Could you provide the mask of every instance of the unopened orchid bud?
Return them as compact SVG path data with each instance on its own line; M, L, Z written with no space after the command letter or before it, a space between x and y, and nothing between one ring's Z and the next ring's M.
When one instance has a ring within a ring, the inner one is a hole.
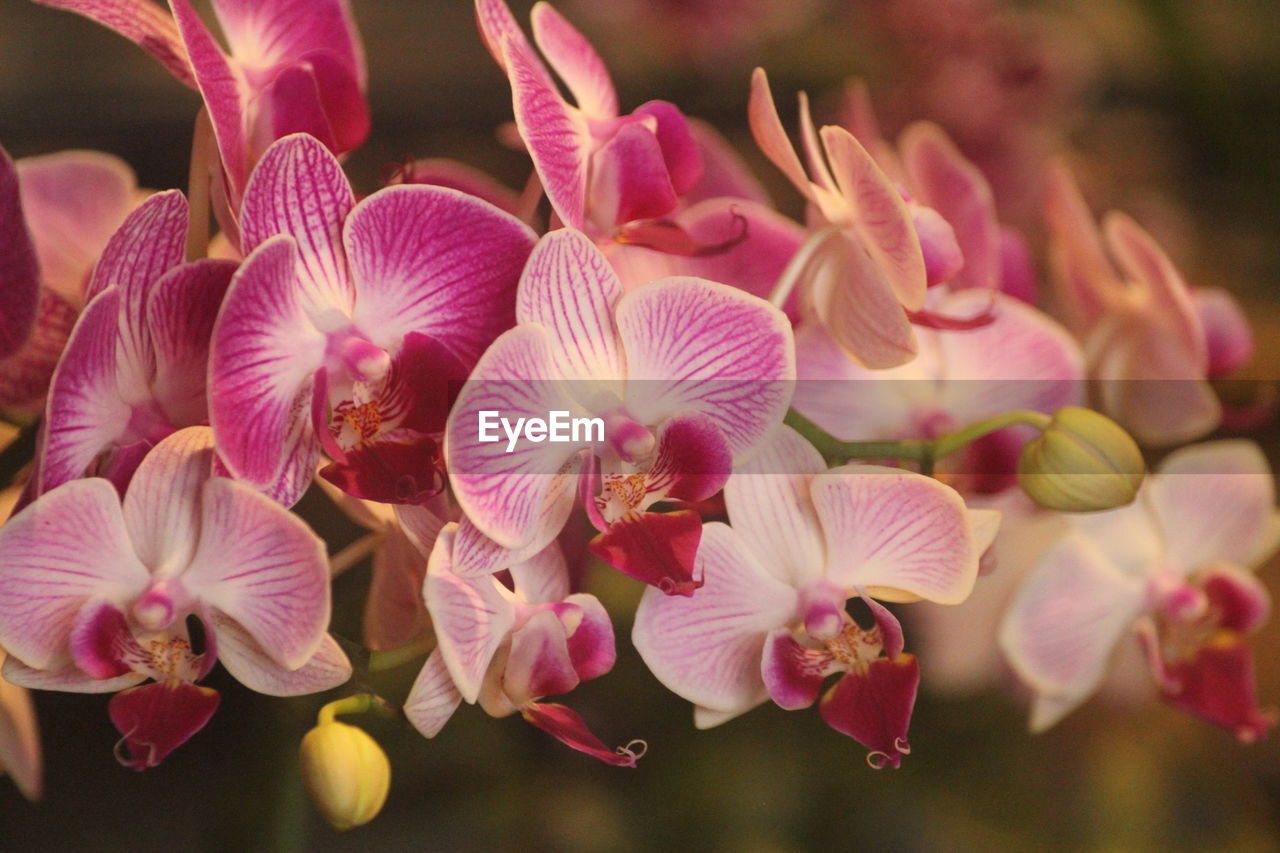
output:
M373 738L360 728L330 719L317 725L304 738L301 745L301 764L304 783L312 800L327 821L337 830L346 831L369 822L379 813L387 797L390 781L390 765L385 753Z
M1085 512L1112 509L1132 502L1143 479L1145 468L1140 450L1128 433L1112 420L1092 410L1078 407L1066 407L1057 411L1039 436L1027 443L1019 458L1017 475L1020 486L1040 507L1067 512Z

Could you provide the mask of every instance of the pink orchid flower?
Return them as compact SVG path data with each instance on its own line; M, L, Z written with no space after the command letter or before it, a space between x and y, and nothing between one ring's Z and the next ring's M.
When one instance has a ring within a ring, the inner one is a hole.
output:
M937 305L948 314L962 317L991 307L993 322L976 329L952 332L924 329L917 331L920 350L916 359L901 367L874 371L857 364L818 324L808 324L797 331L797 384L793 407L826 431L844 441L918 438L931 439L1013 410L1030 409L1049 414L1064 406L1081 404L1083 395L1084 357L1070 334L1045 314L1011 297L975 289L940 294ZM1011 483L1019 451L1025 440L1024 429L1010 428L974 444L947 472L963 474L968 488L994 492Z
M214 462L212 431L199 427L180 430L159 443L139 467L122 501L114 485L100 478L74 480L43 495L0 529L0 643L9 654L3 672L9 681L31 688L95 693L119 691L108 709L128 748L121 761L135 770L153 766L207 723L218 703L217 692L195 685L219 660L245 687L270 695L297 695L332 688L350 677L350 663L326 631L330 612L328 566L322 541L298 518L244 484L211 474ZM201 624L204 649L197 652L187 623L192 616Z
M612 625L603 607L592 594L570 593L569 574L558 545L553 544L509 569L511 585L504 585L495 575L463 577L453 571L457 524L452 522L441 531L431 555L423 593L439 642L414 684L404 708L408 719L428 738L436 736L463 700L480 706L493 717L504 717L519 711L525 719L575 749L617 766L634 766L639 755L630 745L611 751L589 732L580 717L565 706L538 702L541 697L568 693L580 683L611 671L616 656Z
M476 0L477 18L484 41L511 83L516 124L550 201L561 222L604 241L619 239L625 242L682 242L678 227L661 221L677 209L680 197L695 188L702 176L703 164L698 144L687 120L674 105L664 101L649 101L627 116L619 116L617 95L602 59L582 35L549 4L539 1L530 14L535 43L577 102L572 106L561 94L555 79L536 53L503 0Z
M978 575L979 559L996 535L998 512L968 509L956 491L923 475L878 466L850 465L828 471L816 450L785 426L765 449L732 474L724 491L731 527L715 521L705 525L697 562L705 584L693 598L671 598L647 589L636 614L632 640L648 666L664 685L695 704L695 722L705 729L745 712L769 698L787 710L812 706L829 674L843 674L822 698L820 709L828 724L869 748L872 766L897 766L908 751L907 732L919 678L917 658L904 652L900 623L879 601L900 602L922 600L956 605L968 596ZM875 627L864 630L846 612L846 601L861 596L875 616Z
M211 329L236 264L214 259L183 263L189 205L180 191L173 190L155 195L142 203L110 238L86 288L87 305L73 329L51 383L38 463L38 494L85 475L96 475L112 480L122 491L143 456L160 440L179 429L208 423L205 384Z
M69 151L12 161L0 147L0 259L0 291L5 295L0 303L0 406L36 412L42 410L50 380L82 304L89 275L107 240L142 197L129 166L109 155L87 151Z
M1048 729L1092 695L1108 670L1113 650L1134 632L1143 643L1152 674L1166 702L1230 730L1245 743L1264 736L1275 716L1258 708L1251 655L1244 638L1266 621L1270 595L1249 570L1274 552L1280 540L1280 520L1275 507L1274 482L1265 458L1255 445L1242 441L1221 441L1184 448L1169 455L1145 483L1137 501L1120 510L1070 516L1071 531L1046 553L1016 596L1002 624L998 640L1010 664L1035 695L1030 719L1033 732Z
M486 203L451 189L412 185L388 187L357 203L337 159L314 138L300 134L281 139L264 154L246 191L241 221L247 258L233 280L214 329L210 369L210 416L223 460L236 477L272 493L288 505L298 499L310 481L323 448L334 461L320 473L352 495L385 502L416 503L431 499L444 486L436 446L449 406L449 381L463 379L486 346L513 323L516 280L536 238L526 225Z
M369 111L364 97L366 74L362 47L346 0L213 0L214 11L231 51L226 55L188 0L170 0L171 17L149 0L34 0L39 3L76 12L102 24L149 51L180 82L199 90L208 109L221 158L224 196L216 203L220 221L233 236L236 230L234 215L254 164L273 141L295 132L309 132L338 155L361 145L369 131Z
M600 533L591 550L621 571L673 593L688 595L698 586L691 572L702 524L696 511L649 512L657 501L700 501L718 492L733 463L745 459L780 423L791 397L795 353L787 317L763 301L727 286L695 278L667 278L626 293L601 251L582 232L563 230L546 235L535 248L518 286L517 326L498 339L482 357L451 413L445 447L455 496L475 528L521 560L543 549L565 525L578 491ZM496 412L511 422L558 412L600 420L602 429L563 436L567 441L544 441L536 435L501 441L485 440L483 412ZM469 557L459 561L460 573L488 573L503 565Z
M1101 235L1071 173L1059 163L1049 171L1046 213L1057 284L1067 323L1085 347L1090 378L1098 380L1101 407L1143 443L1165 445L1195 439L1214 429L1221 420L1221 406L1206 380L1211 366L1206 330L1182 276L1149 234L1123 213L1111 211L1103 219ZM1220 354L1234 346L1218 337L1214 350ZM1225 327L1228 331L1242 327L1237 323Z
M801 304L805 311L828 329L833 339L871 369L902 365L915 356L918 346L912 328L912 314L924 311L928 278L920 237L902 195L874 159L849 131L833 125L816 132L805 99L801 98L801 131L809 166L807 173L782 125L763 68L753 74L749 113L751 128L759 147L808 201L819 224L792 263L789 274L801 284Z

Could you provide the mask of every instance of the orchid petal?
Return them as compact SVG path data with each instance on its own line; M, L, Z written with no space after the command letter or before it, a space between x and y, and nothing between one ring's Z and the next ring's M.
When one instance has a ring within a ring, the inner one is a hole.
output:
M509 568L517 596L529 603L550 603L563 601L570 593L568 569L562 552L558 544L553 543L529 558Z
M410 161L396 169L386 184L423 184L455 189L480 199L508 213L516 214L521 204L520 195L485 172L460 161L444 158L423 158Z
M124 521L134 548L140 560L151 570L181 568L189 565L195 552L201 529L201 496L204 483L212 476L214 455L212 433L208 428L192 427L177 432L160 442L145 458L136 471L123 501Z
M188 0L169 0L178 31L190 61L190 68L207 107L233 200L243 191L250 167L244 115L248 98L247 85L240 70L232 65Z
M1212 636L1192 657L1171 667L1170 674L1177 684L1177 691L1166 690L1162 697L1173 706L1228 730L1243 744L1253 743L1264 737L1275 723L1277 716L1274 709L1263 710L1259 707L1253 655L1241 636L1232 631L1221 631Z
M372 562L372 576L362 620L365 647L375 650L393 650L407 645L429 631L429 621L421 593L426 571L426 561L412 540L396 525L386 532L386 538L374 554ZM427 548L428 553L433 542L428 541Z
M587 729L586 724L577 713L562 705L549 703L530 703L521 706L522 717L529 723L543 730L573 749L615 766L636 767L636 761L643 755L643 741L634 741L611 751ZM642 749L636 753L633 745L638 743Z
M460 523L453 550L453 571L461 577L478 577L511 568L534 557L546 547L547 543L540 544L535 541L532 545L506 549L487 536L468 518L464 516ZM547 542L554 541L554 533Z
M586 119L580 112L567 104L523 36L505 35L500 47L512 89L515 121L554 210L565 224L579 229L584 228L589 156L593 146Z
M910 361L917 353L918 345L910 323L882 265L876 262L859 237L849 231L831 233L818 248L812 260L813 267L807 278L806 296L816 315L837 342L868 368L878 369L895 367Z
M907 735L920 677L918 661L914 655L904 654L893 660L881 658L872 661L865 672L853 671L841 678L822 699L820 710L824 720L834 729L853 738L871 751L867 759L873 768L899 767L902 756L910 751Z
M176 189L150 196L130 214L108 241L96 266L85 292L85 300L90 300L111 285L118 285L124 293L138 294L139 305L144 304L140 297L162 274L183 261L187 228L188 208L185 197ZM140 309L135 316L141 321Z
M24 217L17 172L7 152L0 146L0 358L6 358L19 350L30 336L35 325L40 294L41 276L36 249Z
M477 700L487 670L494 655L507 637L515 622L515 606L492 577L462 578L452 572L451 552L457 527L447 525L438 538L429 560L427 577L423 591L435 629L440 651L461 694L471 704Z
M142 673L132 672L108 679L96 679L82 671L71 662L56 669L38 669L29 666L10 654L3 663L3 678L11 684L29 689L88 694L114 693L145 681L148 676Z
M757 67L752 74L748 114L750 127L757 144L766 157L785 175L806 199L813 201L813 189L803 166L780 120L765 71Z
M1217 613L1217 622L1220 628L1241 633L1250 633L1262 626L1269 618L1272 604L1269 590L1252 572L1244 571L1227 564L1216 564L1204 575L1201 583L1209 604Z
M362 81L364 76L364 62L357 32L347 2L342 0L213 0L214 11L236 61L249 66L266 67L298 61L311 51L322 49L332 55Z
M281 235L259 246L235 274L213 331L209 378L209 413L221 457L236 476L260 488L277 488L292 459L301 470L302 483L282 498L289 505L298 499L314 471L321 450L309 416L315 372L324 364L325 338L311 325L296 286L297 249L293 240Z
M151 383L151 393L172 424L191 425L208 421L206 379L212 330L231 278L238 266L233 262L207 259L175 268L153 285L147 302L145 324L155 357L155 373Z
M1046 174L1045 216L1051 240L1051 257L1062 293L1061 303L1071 318L1073 327L1090 325L1103 314L1114 293L1123 288L1117 272L1105 254L1093 217L1070 171L1061 163L1053 163Z
M1188 573L1215 561L1246 565L1270 555L1258 555L1258 548L1269 535L1275 513L1275 487L1268 463L1260 448L1252 442L1239 440L1213 442L1180 449L1166 457L1149 483L1147 498L1163 536L1168 560Z
M929 477L881 466L844 465L812 480L811 496L826 538L827 580L841 587L865 586L870 595L882 600L897 601L921 598L954 605L966 599L977 577L979 553L976 548L963 499L954 490Z
M95 597L86 602L77 615L69 640L69 648L72 660L78 669L95 679L112 679L136 670L148 671L150 667L135 667L130 664L142 657L140 647L134 638L125 614L114 604L101 597Z
M1212 379L1231 374L1249 361L1254 351L1254 336L1244 309L1230 292L1220 288L1193 288L1189 294L1199 322L1205 333L1208 357L1207 375Z
M680 411L692 410L706 413L724 433L735 458L739 459L767 436L781 420L790 401L795 365L791 327L784 314L761 300L727 286L694 278L668 278L633 291L619 302L616 316L628 368L627 409L643 423L656 423ZM672 323L672 318L685 318L684 322Z
M441 652L438 648L433 650L416 679L404 704L404 713L417 730L427 738L436 736L456 710L462 698L450 675Z
M624 363L613 319L613 311L622 294L622 285L605 257L586 236L579 231L565 229L549 233L540 240L530 256L520 280L515 315L519 323L539 323L548 329L557 344L552 354L557 372L566 378L577 380L607 380L624 376Z
M127 689L113 696L108 705L108 712L113 724L121 735L124 751L117 749L117 759L126 767L139 771L157 766L173 751L201 730L209 721L219 705L220 697L215 690L179 680L171 680Z
M1080 536L1069 536L1052 547L1017 593L1001 625L998 641L1014 671L1040 696L1053 701L1052 715L1044 714L1032 722L1037 730L1046 729L1092 694L1101 680L1112 652L1136 618L1142 605L1143 586L1141 580L1118 571L1095 545Z
M575 408L563 388L554 381L551 338L544 328L528 323L503 334L482 357L454 405L446 437L446 453L453 489L460 505L477 527L503 547L544 547L564 525L573 501L574 481L568 467L586 443L535 443L522 436L508 453L506 438L480 442L480 413L488 410L510 419L543 416L550 412Z
M42 752L34 706L27 690L10 683L0 677L0 765L13 779L23 796L30 801L38 800L42 792Z
M525 37L520 27L505 0L475 0L475 9L478 27L486 47L494 59L504 71L510 74L503 51L503 40L509 38L520 43L522 48L532 55L532 46ZM547 70L538 62L540 68L549 85L554 85Z
M186 52L172 18L150 0L33 0L41 5L67 10L84 16L108 28L136 44L154 57L179 81L194 88L195 84Z
M135 554L129 540L117 493L108 481L95 478L74 481L44 495L0 527L0 551L6 558L0 562L0 644L11 654L35 669L51 669L66 660L66 651L75 618L86 600L100 596L112 602L126 602L141 594L149 582L149 573Z
M590 182L587 205L591 219L601 230L610 231L613 226L635 221L662 217L676 208L678 200L658 139L650 129L637 121L623 125L601 146L592 154Z
M819 453L793 429L784 425L750 461L735 471L725 486L725 504L735 531L773 576L797 589L819 578L826 563L822 532L810 493L810 480L827 469Z
M503 692L514 705L519 706L543 696L557 695L569 692L580 682L569 654L564 627L553 611L543 610L533 615L511 635L511 648L504 667L502 679Z
M866 247L884 271L895 296L904 308L911 311L921 310L925 305L926 279L923 257L911 219L901 195L852 134L840 127L826 126L820 133L842 196L855 210L852 226L864 237Z
M247 255L278 233L291 236L297 244L297 288L307 309L314 317L333 309L349 314L355 301L355 290L348 273L343 241L343 223L355 205L354 195L337 159L323 144L306 134L294 134L275 141L262 156L244 192L240 223L243 250Z
M1001 264L1000 229L991 188L981 171L963 156L941 128L931 123L917 121L904 132L901 143L903 161L919 200L938 212L954 231L963 259L963 267L948 281L952 288L997 288L1000 284Z
M682 197L699 183L704 169L698 142L693 133L689 121L675 105L667 101L655 100L644 103L634 111L631 115L649 117L656 121L656 128L653 132L660 146L672 188L677 195Z
M132 414L131 407L122 399L117 370L117 335L121 297L120 291L113 287L98 296L84 311L72 332L61 360L51 379L44 440L40 455L40 491L44 492L82 476L97 456L125 434Z
M745 227L745 237L741 242L721 251L679 259L680 272L733 286L767 300L791 258L798 252L805 239L804 228L770 208L747 200L723 197L707 200L687 208L679 214L678 221L693 239L703 245L719 246L731 240ZM784 307L791 314L794 297Z
M534 233L516 218L458 191L437 187L404 185L383 189L358 204L349 217L343 237L358 295L353 319L380 346L389 349L411 330L429 335L444 343L465 365L472 365L490 342L513 324L517 280L535 241Z
M647 589L636 612L632 638L636 649L659 681L685 699L712 710L737 711L752 708L768 697L759 671L767 633L787 623L798 601L795 591L766 572L736 533L722 523L705 524L696 563L704 585L693 597L668 596L656 589Z
M702 586L702 579L695 576L695 562L702 530L700 516L691 509L666 513L644 512L630 513L609 525L607 529L589 543L591 552L608 564L627 575L673 596L691 596Z
M322 643L330 614L328 559L322 542L302 520L246 484L216 476L203 485L200 540L189 568L182 576L182 583L192 596L236 622L261 645L264 652L281 667L296 671L310 660Z
M0 360L0 406L37 414L45 408L45 399L51 380L77 318L76 310L60 296L45 288L40 294L36 324L30 337L19 351L7 359ZM32 470L32 480L38 480L38 470Z
M706 121L687 117L689 129L698 147L698 151L703 167L699 182L682 195L685 204L692 205L712 199L738 199L755 203L771 210L772 202L767 191L742 157L719 131Z
M213 627L217 640L218 659L233 677L251 690L264 695L285 697L317 693L342 685L351 678L352 667L346 655L331 636L325 632L316 651L298 669L284 669L265 648L239 624L223 614L213 613L212 618Z
M565 603L573 606L576 610L577 626L571 628L566 625L567 646L575 671L583 682L603 675L610 671L616 661L616 649L612 623L606 610L594 595L579 593L565 597ZM562 623L566 619L561 615Z
M618 114L617 95L604 63L586 38L556 10L546 2L538 2L531 11L532 32L537 45L554 71L563 79L579 108L594 119L612 119Z
M773 701L784 710L796 710L809 707L817 700L824 678L839 669L832 654L824 649L812 649L801 646L792 635L790 629L783 627L771 632L764 646L761 669L763 680Z
M272 141L295 133L306 134L322 143L330 151L336 150L338 146L324 108L321 85L309 63L288 65L280 69L268 85L256 95L259 110L253 130Z

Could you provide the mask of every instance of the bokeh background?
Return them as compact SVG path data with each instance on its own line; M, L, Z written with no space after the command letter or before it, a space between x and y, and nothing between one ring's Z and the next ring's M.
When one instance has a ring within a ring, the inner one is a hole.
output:
M1026 734L1024 707L1007 692L921 697L912 728L913 752L898 772L872 772L857 745L828 729L816 714L765 707L712 731L695 732L688 707L649 676L626 640L638 588L606 571L596 587L616 617L620 656L615 673L576 690L571 701L608 744L643 736L651 749L635 771L605 767L565 749L517 719L495 720L465 706L433 742L396 720L362 720L392 756L394 787L383 816L367 827L339 837L312 813L297 778L296 745L328 695L280 702L246 692L219 671L209 681L224 697L210 726L158 768L138 775L115 764L105 698L43 693L36 697L47 755L45 800L34 806L0 783L0 848L124 850L601 850L1206 851L1280 851L1280 738L1244 748L1229 736L1159 705L1094 702L1039 738ZM613 72L625 109L659 97L717 125L756 170L784 211L799 215L799 201L755 150L744 122L749 71L766 66L786 120L794 116L792 92L806 88L829 121L846 77L863 76L889 131L919 117L941 122L992 178L1005 220L1037 236L1038 165L1051 153L1070 156L1095 207L1122 206L1158 235L1193 283L1227 287L1245 301L1258 334L1259 354L1247 377L1280 379L1280 3L1268 0L563 0L557 4L597 45ZM86 20L17 0L3 0L0 10L0 140L15 157L69 148L98 148L125 157L147 187L185 187L191 126L199 102L138 49ZM452 156L481 167L516 188L529 173L526 159L500 144L496 130L511 117L507 84L480 44L468 0L351 0L368 52L374 135L348 162L356 187L372 192L386 166L410 156ZM337 578L335 633L357 639L367 565ZM1254 639L1263 701L1280 704L1280 627L1273 624ZM361 532L312 494L302 508L337 549ZM413 665L363 681L390 698L402 698L417 668ZM1275 427L1255 434L1276 461ZM1262 570L1272 587L1280 582L1279 563ZM522 21L530 3L511 2Z

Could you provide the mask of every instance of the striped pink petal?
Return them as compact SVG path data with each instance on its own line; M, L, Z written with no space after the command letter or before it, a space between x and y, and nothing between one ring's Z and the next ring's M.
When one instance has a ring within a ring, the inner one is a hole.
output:
M626 358L628 381L626 401L629 412L642 423L655 424L681 411L691 410L705 413L722 430L736 459L741 458L776 427L789 405L795 373L794 351L790 324L783 313L761 300L727 286L692 277L663 279L629 293L619 302L616 317Z
M321 692L342 685L351 678L352 668L347 656L329 634L324 634L315 653L296 669L286 669L251 635L235 621L222 614L214 613L212 621L217 640L218 659L231 675L239 682L255 692L271 696L295 696Z
M461 192L438 187L406 185L386 188L359 203L348 218L343 238L358 296L353 319L380 346L390 349L411 331L427 334L446 345L465 365L471 365L494 339L513 324L517 282L536 238L529 228L514 217Z
M333 56L363 83L364 76L364 56L347 0L215 0L213 7L235 61L249 66L266 67L299 61L312 51L323 50Z
M17 352L30 337L36 321L41 282L36 250L24 216L18 177L14 164L6 151L0 146L0 358L5 358Z
M618 112L617 96L607 69L598 54L582 34L548 3L536 4L531 13L532 30L536 43L552 68L566 84L580 110L595 119L608 119L616 117Z
M164 273L184 261L184 245L187 231L188 209L186 200L180 191L170 190L150 197L129 214L107 243L95 267L85 293L85 299L90 300L111 285L119 286L126 293L145 294L147 288Z
M123 502L124 520L138 558L152 570L188 566L195 553L201 530L201 500L204 483L213 475L214 454L212 432L206 427L191 427L179 431L160 442L144 459L133 476Z
M417 730L426 737L431 738L438 734L457 708L462 699L445 663L441 650L438 646L430 655L416 679L404 704L404 713Z

